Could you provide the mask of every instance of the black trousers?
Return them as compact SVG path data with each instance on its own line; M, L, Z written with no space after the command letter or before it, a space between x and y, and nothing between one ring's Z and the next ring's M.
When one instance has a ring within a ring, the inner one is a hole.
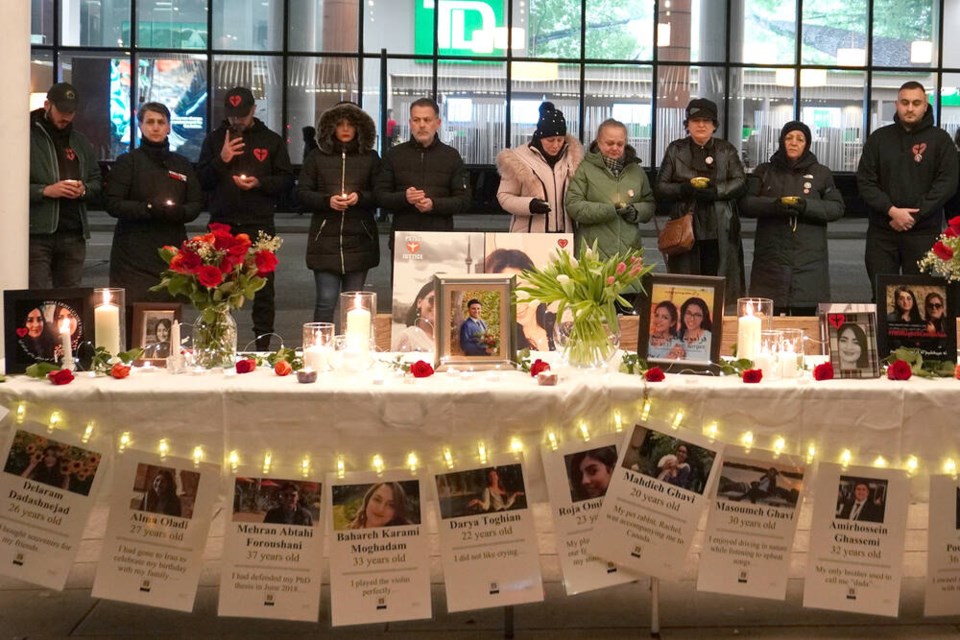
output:
M871 287L874 292L874 301L878 300L876 288L876 278L877 274L912 275L919 274L920 270L917 263L935 243L940 233L939 227L931 229L913 230L902 232L886 229L873 225L868 225L865 248L865 264Z

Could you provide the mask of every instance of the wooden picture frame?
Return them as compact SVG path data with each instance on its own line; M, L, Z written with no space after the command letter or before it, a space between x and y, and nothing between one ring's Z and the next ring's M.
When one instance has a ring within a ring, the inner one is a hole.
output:
M880 374L880 360L877 342L877 314L874 305L847 305L835 304L820 304L821 331L837 378L877 378Z
M169 342L171 325L174 321L181 322L182 303L133 303L133 316L132 347L144 349L143 356L137 360L138 365L148 362L156 366L166 366L166 360L173 350ZM166 326L166 341L159 339L156 332Z
M436 370L442 370L461 365L465 368L483 369L501 367L511 367L516 355L516 321L515 306L512 299L515 282L515 275L495 274L450 276L442 274L435 276L436 317L437 323L435 332L436 350ZM480 305L476 318L471 318L468 304L473 300L479 301ZM474 328L478 320L486 330L482 331ZM469 342L462 344L464 336L469 336Z
M695 373L714 372L718 370L723 332L723 320L725 280L720 277L657 273L650 273L641 280L645 292L639 310L639 326L637 353L649 363L672 373ZM655 316L671 317L665 336L661 336L658 327L666 321ZM685 311L691 316L690 325L684 323ZM699 336L691 338L698 328L692 325L699 320Z
M72 327L71 348L77 369L89 369L95 351L94 302L94 288L63 288L36 290L4 290L4 319L5 365L7 374L24 373L28 366L40 362L61 363L62 349L57 323L58 317L69 319Z
M958 285L949 283L943 279L925 275L878 275L876 279L877 305L877 333L879 356L882 360L899 347L918 349L924 361L944 361L955 362L957 343L956 320L958 313ZM912 303L904 304L907 300L912 298ZM939 309L933 308L939 303ZM940 317L933 317L938 312Z

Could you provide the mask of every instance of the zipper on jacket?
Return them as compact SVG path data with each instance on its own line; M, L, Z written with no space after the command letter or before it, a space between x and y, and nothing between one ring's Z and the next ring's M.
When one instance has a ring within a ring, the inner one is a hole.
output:
M341 215L338 246L339 244L339 251L341 266L341 273L344 274L346 273L345 268L345 263L343 249L343 232L345 219L346 215L346 211L341 211L340 214Z
M325 219L321 221L321 224L319 229L314 239L316 241L318 241L325 225L327 221L326 219Z

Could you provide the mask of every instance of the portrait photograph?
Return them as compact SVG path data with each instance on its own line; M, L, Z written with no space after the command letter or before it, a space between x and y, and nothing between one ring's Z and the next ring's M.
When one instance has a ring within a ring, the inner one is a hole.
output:
M839 520L847 520L883 523L885 514L888 481L882 479L845 476L841 475L838 488L837 503L835 518Z
M878 342L880 359L884 358L897 349L902 347L918 349L924 360L955 361L957 340L956 333L956 285L950 285L941 279L925 275L877 275L878 302Z
M134 303L133 308L133 347L143 349L142 361L149 361L158 366L165 366L166 358L177 352L171 344L170 339L173 322L180 322L182 305L178 303Z
M82 368L89 366L94 350L93 289L85 288L70 289L28 290L9 290L4 292L5 359L7 373L23 373L27 367L38 362L61 363L64 353L62 334L68 333L72 355Z
M332 497L331 515L334 530L338 531L342 530L389 527L421 524L421 500L419 480L396 481L356 484L333 485L331 489Z
M624 456L622 467L659 480L666 483L703 495L709 475L716 457L716 452L690 443L678 438L636 424L632 434L629 446Z
M485 257L483 263L483 272L489 274L504 274L517 276L517 287L525 284L520 275L523 271L546 267L557 255L558 250L573 255L573 234L487 233L485 237ZM532 300L518 292L516 304L516 330L518 350L528 349L532 351L553 351L557 348L554 335L557 305L547 305L538 301Z
M470 470L437 475L436 482L440 505L441 518L445 519L526 508L527 504L524 480L520 463L505 465L484 467Z
M59 489L86 496L89 494L102 457L101 453L65 443L23 430L17 430L4 467L4 472Z
M311 527L318 525L322 500L321 483L310 481L255 477L236 477L234 483L233 508L232 522L278 524Z
M616 445L586 449L565 455L564 460L572 502L576 502L605 496L617 461L618 453Z
M171 467L140 463L137 468L132 489L134 495L129 506L133 510L191 519L195 505L201 473L190 470L178 469Z
M802 495L804 468L793 465L774 463L759 464L754 460L724 457L721 468L717 495L718 499L734 502L743 502L795 509Z
M436 276L435 290L440 338L437 354L437 369L442 370L451 365L460 364L472 367L491 368L498 366L508 366L515 356L516 323L512 298L515 276L504 274L488 274L475 276Z
M827 338L827 345L831 362L837 378L878 378L880 373L876 331L876 314L871 312L846 312L844 313L828 313L821 316Z
M672 372L683 372L684 368L695 372L713 368L720 358L724 299L724 279L715 277L652 273L643 278L644 289L648 293L638 311L640 315L638 343L638 354L649 362Z

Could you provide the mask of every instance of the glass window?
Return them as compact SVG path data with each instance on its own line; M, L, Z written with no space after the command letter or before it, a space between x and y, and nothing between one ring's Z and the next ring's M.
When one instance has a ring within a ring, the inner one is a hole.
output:
M120 52L86 52L81 54L61 54L59 61L61 79L74 85L78 95L78 109L73 125L86 136L100 159L111 160L128 150L132 108L130 101L130 55Z
M546 58L579 58L581 46L581 0L517 0L515 6L520 14L519 19L515 15L515 26L525 31L526 52L515 52L515 55ZM593 5L604 4L608 5L607 10L613 11L612 5L625 4L609 0L594 0ZM610 14L602 13L605 17Z
M315 126L323 111L344 100L358 102L358 67L356 58L334 58L292 57L288 59L287 100L289 150L291 161L295 163L302 162L304 145L302 131L304 126ZM279 87L275 87L278 96L277 107L279 107ZM373 80L379 82L378 77Z
M209 90L206 72L207 59L205 55L194 54L164 53L137 56L138 80L137 105L147 102L159 102L167 106L171 112L170 148L194 161L198 158L202 142L207 132L207 98Z
M811 148L820 163L835 171L856 171L865 138L863 132L863 110L866 80L865 73L857 71L831 71L825 71L825 81L815 82L801 76L801 92L800 115L802 121L810 127L813 137Z
M873 47L873 64L879 66L917 67L915 66L929 67L937 64L937 44L933 17L939 14L939 3L935 0L874 0Z
M941 91L941 111L940 126L951 134L956 141L957 132L960 131L960 74L954 73L945 73L943 76L943 85Z
M734 25L731 35L731 53L734 60L756 64L793 64L796 59L796 0L743 0L743 23Z
M357 27L359 0L344 0L334 3L317 0L289 0L289 22L288 49L292 51L313 52L358 52L358 31ZM367 5L368 13L372 14L376 5L389 3L380 2L371 6Z
M38 45L53 45L54 24L53 23L53 0L31 0L31 44Z
M434 10L425 6L427 2L417 1L383 0L371 3L364 0L364 14L363 49L369 53L376 53L385 48L389 53L404 54L414 53L415 46L416 52L431 56L433 52L433 38Z
M283 21L283 0L213 0L213 27L214 39L213 49L238 50L278 51L283 49L282 27Z
M663 61L706 62L721 62L726 60L726 3L704 0L698 3L685 0L672 0L672 7L667 7L662 2L657 27L658 58Z
M586 33L586 57L597 59L634 60L651 60L653 56L654 21L654 0L632 0L616 2L609 0L587 0L586 11L587 18ZM595 17L602 16L602 20Z
M54 82L54 73L51 52L41 51L39 52L33 52L31 56L30 73L30 110L41 108L46 98L46 93Z
M131 7L130 0L114 0L110 2L103 2L99 0L62 0L60 5L61 17L61 44L71 46L125 47L130 45L130 31Z
M213 80L211 84L212 118L211 129L217 127L224 119L224 102L226 93L235 86L250 88L256 102L256 117L272 130L280 133L282 125L282 59L278 56L244 56L216 55L213 60Z
M628 136L627 142L636 149L637 155L645 166L652 166L652 116L651 97L652 67L625 65L589 65L586 69L584 140L587 145L594 139L600 123L609 118L620 120L627 126Z
M442 127L439 134L442 141L458 150L466 164L493 164L497 154L505 145L505 124L506 64L441 64L439 69L438 88L440 99ZM461 109L456 112L457 121L451 120L452 111L448 99L458 99L458 106L463 106L463 99L470 99L471 114L464 114ZM408 114L409 101L403 107L403 113Z
M780 130L785 123L794 120L794 90L796 73L793 69L753 69L747 68L735 76L740 82L732 83L730 90L731 111L728 118L728 125L732 134L739 125L742 135L742 160L745 167L749 170L768 160L778 147Z
M960 0L944 0L944 28L943 32L946 34L955 34L960 33ZM960 67L960 38L952 37L945 37L943 44L943 59L942 64L949 67L956 68Z
M724 84L724 69L719 67L702 67L668 66L663 65L658 71L657 141L655 159L655 163L659 164L668 145L674 140L683 138L688 135L684 125L686 107L690 100L697 97L708 98L716 103L719 111L718 116L721 126L714 135L722 137L739 146L739 135L733 139L723 134L724 110L724 98L726 91Z
M865 66L866 60L867 0L820 0L816 2L804 2L803 11L803 24L802 63L807 64L851 66Z
M207 22L207 0L137 0L137 46L147 48L192 49L205 49L208 45Z

